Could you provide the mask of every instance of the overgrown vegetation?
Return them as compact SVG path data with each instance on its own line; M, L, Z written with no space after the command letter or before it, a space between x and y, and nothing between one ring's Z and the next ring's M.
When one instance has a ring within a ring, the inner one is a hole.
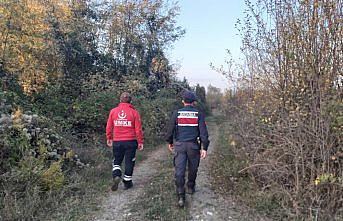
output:
M247 163L240 168L241 175L246 173L263 192L269 202L275 202L281 215L278 219L291 220L340 220L343 215L343 152L342 145L343 125L342 61L343 31L341 23L342 13L342 1L295 1L291 0L271 1L260 0L254 5L247 0L248 11L244 21L239 21L237 25L243 40L242 50L245 56L244 65L235 66L235 61L228 60L228 70L218 69L228 77L236 88L227 92L222 101L221 108L226 115L230 116L236 132L232 135L239 139L241 152L246 155Z
M88 208L95 208L94 204L109 183L111 151L104 149L104 130L109 111L118 103L119 95L124 91L130 92L134 98L133 103L142 115L144 130L147 142L147 150L159 141L167 118L174 107L180 105L178 101L179 93L185 88L190 88L187 81L180 81L175 78L174 69L165 55L170 46L184 34L184 30L176 25L175 19L178 13L177 5L162 0L152 1L139 0L125 1L101 1L83 0L79 1L31 0L10 1L6 0L0 2L0 116L0 220L50 219L73 220L87 219Z
M237 203L246 205L260 213L277 220L282 220L284 217L284 211L281 210L279 202L272 191L268 191L268 188L261 188L255 180L253 176L245 172L241 172L241 170L249 166L249 156L242 145L242 142L236 131L235 125L237 125L235 118L238 116L232 116L224 122L221 120L218 140L214 155L213 163L211 164L212 176L211 181L216 192L225 196L230 196L234 198Z

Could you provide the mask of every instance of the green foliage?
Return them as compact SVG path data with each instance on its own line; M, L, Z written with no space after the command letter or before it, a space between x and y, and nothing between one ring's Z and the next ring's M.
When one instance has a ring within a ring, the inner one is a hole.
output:
M63 92L61 88L56 85L51 85L42 92L34 95L33 98L33 110L46 117L53 120L54 122L58 122L62 128L68 127L65 121L70 115L70 103L74 100L72 100L67 96L62 96Z
M61 136L57 133L57 129L53 126L55 125L47 119L34 114L25 114L19 109L10 115L2 114L0 121L3 123L0 125L1 149L2 147L1 162L3 164L0 169L3 173L7 172L14 167L28 156L34 156L42 158L42 160L57 160L62 158L64 153L68 152L69 148L65 147Z
M72 107L73 111L72 115L69 119L69 121L72 126L73 130L74 130L80 133L99 132L103 131L106 126L107 116L108 118L109 111L119 103L119 96L118 91L107 91L105 92L93 93L89 96L83 99L76 100Z
M195 92L198 99L197 103L197 107L198 109L206 114L211 114L211 111L206 99L206 92L205 87L201 86L198 83L195 88Z
M2 173L7 171L11 169L13 165L19 162L29 148L30 137L27 132L26 128L22 128L18 125L14 125L8 128L3 128L6 121L8 122L12 120L10 116L3 115L0 119L2 123L0 127L0 145L1 149L0 160L1 158L0 166L0 170Z
M29 100L28 101L28 96L25 95L18 84L17 80L19 80L17 78L12 76L7 75L1 79L3 84L3 85L2 89L0 86L0 114L9 114L14 110L20 107L25 108L31 108L32 106Z
M160 91L156 94L154 99L144 98L139 98L135 103L136 107L140 112L143 124L143 128L145 135L148 139L146 140L153 139L160 139L164 132L165 126L169 119L172 111L174 109L181 104L173 96L173 91L168 91L172 93L167 96L168 90L166 89Z
M66 176L68 170L76 167L85 166L77 158L67 145L65 139L60 135L55 123L48 119L34 114L24 112L19 109L10 114L4 113L0 117L0 183L2 187L0 190L0 197L6 197L4 201L0 200L1 218L6 219L11 216L14 219L23 219L30 214L35 215L48 193L47 191L57 191L64 186L66 180L71 179ZM33 206L30 210L26 204L30 199L29 205Z
M57 40L51 37L51 26L46 22L50 16L49 13L52 8L50 8L52 2L48 2L37 0L28 1L24 0L16 2L5 0L0 2L0 13L3 17L0 21L0 62L4 71L18 77L18 82L26 94L31 94L43 90L49 79L59 74L59 58L58 53L55 49L54 44ZM57 20L68 20L68 15L70 11L66 5L66 1L53 7Z
M332 103L327 106L326 111L324 114L324 115L328 115L331 119L330 120L331 123L330 128L331 129L333 133L337 133L338 136L341 137L343 136L343 102L336 101L338 102L333 101Z
M109 5L110 12L106 22L110 23L106 33L110 38L107 45L108 49L114 58L116 63L117 71L125 75L132 75L132 73L141 74L146 77L156 78L163 81L163 79L168 80L170 77L168 73L171 69L164 55L164 50L177 40L184 34L184 30L180 27L176 25L175 18L178 12L178 7L165 1L161 0L146 2L148 1L138 1L128 0L130 1L120 2L116 1Z
M213 109L219 108L220 104L221 104L222 96L223 96L220 90L220 88L217 88L211 85L209 85L207 89L207 92L206 97L207 101L210 108Z
M62 160L58 160L60 161L54 162L52 163L49 168L45 171L44 172L41 177L43 182L47 188L47 189L52 190L60 189L63 186L64 182L65 179L64 174L62 171L61 164L62 166Z

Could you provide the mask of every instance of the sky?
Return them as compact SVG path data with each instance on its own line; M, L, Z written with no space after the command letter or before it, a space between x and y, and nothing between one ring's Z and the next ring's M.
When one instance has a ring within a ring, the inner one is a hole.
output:
M228 82L222 75L211 69L209 64L212 63L216 66L225 65L225 57L227 57L226 48L231 51L233 58L239 59L240 53L240 49L241 41L235 26L237 19L245 17L243 13L245 8L244 0L180 0L178 5L180 6L180 14L177 20L179 26L183 27L186 31L185 36L178 41L171 50L170 56L173 63L180 66L177 76L182 80L185 76L192 86L198 84L206 87L210 84L223 90L228 87Z

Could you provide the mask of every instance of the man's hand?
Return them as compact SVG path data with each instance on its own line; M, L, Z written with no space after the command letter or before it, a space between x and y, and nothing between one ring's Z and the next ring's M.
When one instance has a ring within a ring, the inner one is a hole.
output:
M207 151L205 150L201 150L201 154L200 152L201 156L200 154L201 159L205 159L207 156Z
M108 147L112 147L113 143L113 141L111 140L107 140L107 145Z
M169 144L168 147L168 148L172 153L174 149L174 145L173 144Z
M142 151L144 148L144 144L138 144L138 150Z

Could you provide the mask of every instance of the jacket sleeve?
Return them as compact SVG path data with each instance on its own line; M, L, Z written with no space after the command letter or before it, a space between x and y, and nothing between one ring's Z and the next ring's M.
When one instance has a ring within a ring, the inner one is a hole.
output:
M200 136L200 140L203 145L203 149L207 151L210 141L209 142L209 137L207 127L205 121L205 115L203 113L199 113L199 128Z
M165 138L166 142L170 143L168 144L173 144L173 140L176 127L177 111L174 111L172 114L172 115L167 125L167 130Z
M107 121L106 130L106 136L107 140L113 140L113 123L112 116L112 112L111 110Z
M135 123L134 121L135 128L135 132L138 144L143 144L144 142L144 137L142 127L141 118L139 113L137 112L139 111L135 111Z

